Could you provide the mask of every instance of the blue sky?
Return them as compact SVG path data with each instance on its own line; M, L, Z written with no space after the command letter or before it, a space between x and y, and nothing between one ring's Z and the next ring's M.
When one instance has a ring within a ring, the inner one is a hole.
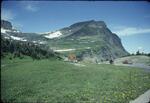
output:
M146 52L150 52L150 3L145 1L134 2L128 1L116 1L118 2L112 1L61 1L9 1L3 1L2 4L2 19L5 19L11 21L15 27L19 29L24 32L43 32L52 31L68 26L72 24L80 21L93 20L98 20L105 21L105 22L110 30L115 33L121 38L123 45L127 51L131 53L135 52L139 49L142 51Z

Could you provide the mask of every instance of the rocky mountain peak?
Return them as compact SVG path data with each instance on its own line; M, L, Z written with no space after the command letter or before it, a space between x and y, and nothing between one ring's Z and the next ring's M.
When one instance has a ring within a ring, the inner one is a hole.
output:
M79 22L74 24L70 26L72 28L77 27L81 26L79 27L83 26L96 27L101 27L99 28L106 27L107 27L104 21L100 21L90 20L89 21Z
M116 58L128 55L128 53L124 48L122 45L120 38L115 34L111 32L107 26L104 21L100 21L90 20L88 21L78 22L68 27L66 27L62 29L60 29L63 35L61 38L62 39L57 39L57 45L54 47L60 48L64 46L70 49L70 48L77 49L74 52L77 56L82 57L83 60L90 59L91 61L91 57L94 60L99 60L97 61L106 60L112 58ZM59 46L60 44L61 46L61 47ZM68 47L67 45L68 43Z
M1 20L1 28L8 29L12 30L10 29L12 29L12 25L9 21L3 20Z

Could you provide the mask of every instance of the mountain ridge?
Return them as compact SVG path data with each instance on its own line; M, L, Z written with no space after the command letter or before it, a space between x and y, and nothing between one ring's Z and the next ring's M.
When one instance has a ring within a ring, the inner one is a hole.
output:
M91 61L92 59L92 62L99 61L107 60L117 58L123 56L125 56L129 54L124 48L122 45L121 40L116 34L111 32L104 21L100 21L90 20L88 21L78 22L71 25L55 31L55 32L44 33L41 35L39 35L35 33L23 33L19 32L15 33L12 31L7 31L4 33L1 32L2 35L6 34L10 36L22 37L23 38L27 41L36 42L43 42L45 43L51 48L55 51L65 51L61 53L67 57L70 53L76 54L75 55L81 60L87 60ZM1 25L6 26L5 28L12 30L12 26L10 22L8 22L1 21ZM66 50L71 50L69 51Z
M70 49L72 50L67 53L73 53L82 58L82 60L85 60L87 57L90 61L90 59L95 59L91 62L97 61L95 60L100 61L117 58L123 56L125 56L129 54L124 48L121 42L121 40L116 34L111 32L107 27L107 26L104 21L100 21L90 20L88 21L80 22L76 23L64 28L58 30L56 31L60 31L62 34L61 36L57 38L52 40L53 41L48 44L52 45L50 46L61 50L66 49ZM91 49L86 49L88 48L90 48ZM51 43L54 42L56 43ZM85 49L83 49L84 47Z

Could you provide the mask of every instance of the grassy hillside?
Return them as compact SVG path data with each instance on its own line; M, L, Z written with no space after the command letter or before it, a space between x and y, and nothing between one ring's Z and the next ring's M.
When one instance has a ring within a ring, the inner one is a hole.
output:
M147 73L137 68L131 68L106 64L82 64L86 66L75 65L68 62L59 61L54 59L36 60L33 61L31 58L27 57L23 59L16 58L11 60L7 59L8 58L2 59L1 70L1 97L2 101L7 102L37 102L60 103L95 103L99 101L101 103L126 103L130 100L136 98L140 94L141 94L150 88L150 73Z

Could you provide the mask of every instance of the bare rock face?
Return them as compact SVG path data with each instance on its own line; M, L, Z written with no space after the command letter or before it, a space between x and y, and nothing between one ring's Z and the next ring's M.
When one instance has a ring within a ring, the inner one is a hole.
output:
M12 29L12 25L9 21L1 20L1 28L8 29L12 30L10 29Z

